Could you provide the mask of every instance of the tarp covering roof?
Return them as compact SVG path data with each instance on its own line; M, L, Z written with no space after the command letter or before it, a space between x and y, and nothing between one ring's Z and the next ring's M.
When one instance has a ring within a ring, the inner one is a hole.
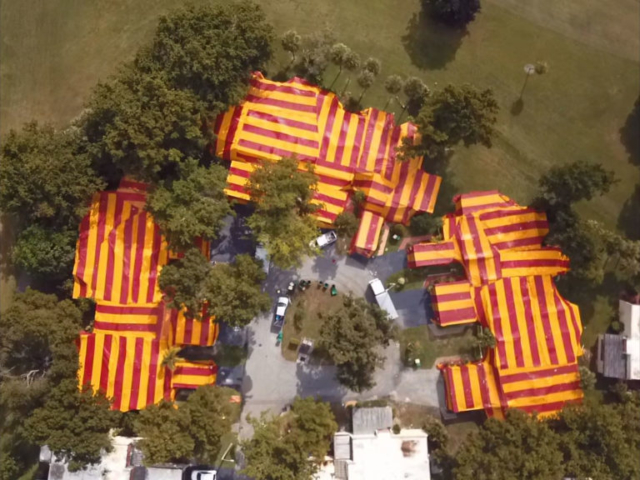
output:
M255 73L246 100L218 117L215 127L216 138L215 155L231 162L226 191L229 196L245 201L250 199L246 187L249 176L257 164L263 161L277 161L285 156L299 159L299 169L307 169L310 163L319 179L313 202L322 206L315 215L321 224L328 227L347 206L349 192L356 188L367 194L363 208L391 222L407 223L415 212L433 212L441 178L422 171L422 158L413 158L401 163L396 158L396 149L405 138L414 139L416 127L408 123L396 127L393 115L372 108L356 113L346 111L334 93L323 90L297 77L285 82L268 81L259 73Z
M491 191L460 195L455 198L456 212L446 217L443 226L443 241L416 245L410 249L408 257L410 266L419 267L460 262L465 268L467 280L435 285L430 292L436 322L443 326L478 322L494 334L497 343L480 363L465 365L441 365L447 388L447 403L450 410L457 412L484 408L488 414L501 416L505 408L516 407L546 415L559 410L564 403L581 399L583 394L580 388L577 360L582 351L580 344L582 326L578 307L562 298L553 280L553 276L568 272L569 260L559 249L541 246L548 227L545 214L520 206L499 192Z
M81 223L74 270L74 297L93 297L97 303L92 333L82 333L80 340L80 360L79 383L91 385L113 399L113 408L124 411L143 408L160 400L175 398L176 388L196 388L201 385L215 383L216 368L212 361L205 364L182 362L173 372L160 364L164 356L172 347L187 345L212 346L218 336L218 324L203 311L202 321L185 318L184 312L166 308L157 281L161 269L169 260L180 256L169 251L166 243L153 219L144 209L146 198L145 185L124 178L118 190L98 193L94 196L90 211ZM208 256L208 242L200 240L195 245Z
M369 257L374 253L377 246L384 221L382 217L369 211L363 211L357 232L353 238L350 249L350 253L359 253L365 256Z

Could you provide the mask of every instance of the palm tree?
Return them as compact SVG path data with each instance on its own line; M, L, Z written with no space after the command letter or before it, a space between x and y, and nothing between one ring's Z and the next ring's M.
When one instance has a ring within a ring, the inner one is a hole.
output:
M363 69L368 71L370 72L376 77L378 76L381 70L381 61L373 57L370 57L364 62Z
M173 372L176 367L176 363L182 358L178 355L182 348L178 347L173 347L168 350L165 353L162 360L161 365L166 368Z
M300 35L294 30L289 30L282 35L281 42L283 49L291 55L291 63L295 62L296 57L296 53L299 49L301 45L302 40Z
M357 82L362 89L362 91L358 100L358 103L360 103L364 95L369 88L374 84L375 80L375 76L370 70L363 69L360 73L357 78Z
M401 77L397 75L390 75L386 80L384 86L386 91L390 95L385 105L384 110L386 109L393 98L395 97L400 106L404 109L404 105L399 101L398 94L402 91L403 85L403 81Z
M355 72L360 66L360 58L358 54L352 51L351 51L344 57L343 65L346 70L350 72ZM341 96L345 96L344 95L351 81L351 77L349 76L342 91Z
M342 43L337 43L331 47L329 55L331 62L335 64L339 69L338 73L332 82L330 88L331 89L340 76L343 69L345 63L345 59L352 53L348 46Z

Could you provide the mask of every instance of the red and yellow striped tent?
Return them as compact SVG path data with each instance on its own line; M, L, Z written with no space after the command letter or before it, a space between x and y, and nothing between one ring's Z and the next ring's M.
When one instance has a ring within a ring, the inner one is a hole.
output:
M468 280L437 285L430 291L434 320L443 326L478 322L493 333L496 340L495 348L490 349L482 362L466 365L441 365L447 389L447 406L454 412L483 409L490 415L502 416L506 408L518 408L543 415L553 414L567 402L579 401L583 395L580 386L577 361L582 352L580 342L582 326L578 307L561 297L552 278L569 270L569 260L558 248L541 246L549 227L544 213L523 207L496 191L459 195L454 200L456 211L443 219L443 241L416 245L408 252L409 266L416 267L447 264L456 261L464 266Z
M113 400L113 408L124 411L143 408L164 398L173 400L177 388L196 388L201 385L215 383L216 369L212 362L204 365L184 361L172 372L161 365L164 354L172 347L187 345L210 346L215 343L218 333L218 324L204 312L202 320L187 319L182 312L165 308L157 282L161 269L171 259L180 256L169 251L166 243L153 219L144 209L146 198L146 185L125 179L116 191L102 192L95 195L89 213L81 223L74 270L74 298L84 297L96 299L96 310L92 333L84 333L80 339L80 362L79 385L90 384L94 389L102 391ZM198 240L196 245L205 255L209 254L209 242Z
M231 163L227 183L227 194L242 201L250 200L246 188L249 176L257 164L264 161L276 161L284 157L295 157L300 161L300 169L306 169L311 163L318 178L318 186L313 201L322 207L315 214L321 226L328 227L347 206L349 193L358 188L366 194L364 209L390 222L407 223L415 212L432 212L442 178L423 172L421 158L412 158L404 162L396 161L396 150L405 138L414 139L416 127L408 123L396 127L393 115L372 108L358 113L346 112L336 95L298 78L283 82L269 81L256 72L244 102L218 117L215 127L216 140L215 154ZM365 254L370 255L375 249L375 245ZM368 217L362 216L363 221L369 221Z

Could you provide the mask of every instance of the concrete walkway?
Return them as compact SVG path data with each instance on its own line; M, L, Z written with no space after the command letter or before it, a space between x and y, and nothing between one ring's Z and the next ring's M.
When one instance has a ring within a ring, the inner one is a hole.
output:
M280 353L280 346L276 346L276 333L272 331L271 324L273 312L258 317L248 328L249 354L243 386L245 405L239 433L241 438L249 438L253 432L246 420L247 414L256 417L264 410L277 414L297 396L316 396L330 401L339 402L356 399L364 400L390 396L398 400L436 407L440 405L437 385L441 376L436 369L418 370L406 369L402 366L398 344L392 344L385 350L386 362L376 373L376 385L372 390L356 395L338 384L335 378L335 367L302 365L286 361ZM339 256L330 248L323 257L308 259L297 272L272 270L265 284L265 290L275 299L277 289L285 290L289 281L294 278L316 281L321 280L336 285L339 291L350 292L358 296L366 295L369 280L377 275L383 280L392 273L402 268L405 262L404 252L381 257L369 263L349 257Z

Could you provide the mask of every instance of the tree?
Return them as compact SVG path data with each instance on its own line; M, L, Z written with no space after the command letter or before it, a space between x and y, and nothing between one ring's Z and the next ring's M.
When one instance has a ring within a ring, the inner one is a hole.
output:
M20 132L11 130L2 144L0 160L0 208L4 213L11 214L22 228L36 223L50 227L75 229L86 212L92 195L104 187L104 183L92 168L88 157L78 150L78 133L72 130L57 133L52 126L33 122L25 125Z
M404 83L403 90L407 98L407 102L403 107L401 115L404 114L405 109L409 109L410 114L414 114L420 110L426 101L430 94L430 91L427 85L420 79L416 77L408 77Z
M345 55L343 62L344 67L348 72L352 73L359 69L361 63L360 56L355 52L351 51ZM351 80L351 76L349 75L345 84L342 91L341 96L344 96L345 93L350 84Z
M136 59L136 67L146 72L158 72L167 80L169 87L193 93L200 99L202 107L212 119L219 113L227 110L229 106L237 104L244 98L251 75L254 71L263 70L272 56L273 27L267 22L265 13L261 6L251 1L243 1L236 3L210 4L187 7L161 17L150 47L140 52Z
M318 181L310 166L308 171L299 171L297 160L285 158L277 162L265 162L250 175L248 190L256 209L247 222L259 241L265 245L271 262L284 270L300 264L303 257L316 253L310 243L319 233L315 220L311 215L320 207L311 202Z
M330 85L333 86L338 79L343 70L346 58L348 58L351 53L351 50L345 44L341 43L337 43L331 47L329 55L331 62L339 68L338 73Z
M47 280L48 283L61 281L71 276L74 264L76 243L78 235L76 229L68 229L60 230L35 223L19 233L11 253L13 263L33 278L37 280Z
M491 147L491 139L498 109L498 105L490 89L480 91L469 85L457 86L449 85L432 97L421 110L415 121L422 139L416 145L405 143L403 147L405 159L414 156L424 156L431 159L443 157L445 150L463 142L466 147L478 143L487 147Z
M206 143L202 130L201 107L197 96L191 91L173 89L167 85L164 77L158 73L147 73L128 66L111 82L98 84L88 102L88 110L81 121L87 139L86 148L96 168L106 177L113 180L125 175L130 175L141 180L156 183L163 179L177 177L181 165L192 159L200 158Z
M294 30L288 30L282 35L281 40L281 44L283 49L291 55L291 63L295 62L296 58L296 54L300 48L302 40L302 37Z
M346 239L351 239L356 233L358 228L359 222L357 218L353 212L347 211L342 211L336 218L333 225L339 237Z
M174 181L168 186L161 184L151 189L147 202L146 207L153 216L166 238L171 248L177 251L183 251L192 246L197 238L215 239L227 216L233 214L224 191L226 184L226 171L222 166L214 164L207 168L191 163L183 167L185 171L181 178Z
M291 411L281 417L270 417L263 413L259 419L249 419L254 428L253 438L242 445L247 462L245 474L257 480L311 480L330 448L332 435L338 428L329 405L309 397L304 399L297 397L292 404Z
M362 99L367 90L374 84L375 80L375 75L371 71L363 69L358 76L357 79L358 84L362 89L358 102L359 103Z
M415 214L411 219L409 227L411 234L417 236L430 234L432 235L436 235L442 226L442 218L429 213Z
M299 60L295 66L298 75L303 76L309 81L316 84L321 85L323 80L323 75L329 65L331 48L336 42L334 33L329 29L326 29L307 35L302 38L302 48Z
M191 423L190 412L188 408L179 408L173 403L164 400L156 405L150 405L140 411L135 423L136 432L142 439L137 443L144 455L144 462L148 465L173 462L187 462L194 454L195 442L189 431Z
M174 346L165 351L161 362L161 366L164 367L173 372L175 370L177 362L183 358L179 356L182 348L178 346Z
M74 342L80 332L82 315L80 311L71 300L58 301L57 297L27 288L26 292L16 294L11 305L0 317L0 363L5 369L10 369L11 375L18 376L34 371L41 375L48 372L57 356L62 357L77 354ZM77 360L71 374L74 379L77 369Z
M398 75L389 75L385 81L385 89L390 96L385 105L385 111L391 101L394 97L396 100L403 109L405 108L398 98L398 94L402 91L404 84L402 78Z
M597 379L596 378L596 374L588 368L584 366L579 366L580 382L580 386L583 391L590 391L594 389L596 384Z
M577 161L572 163L553 167L546 173L540 177L539 184L542 197L550 204L559 204L568 205L585 200L590 200L595 197L608 193L610 189L616 182L614 171L605 169L601 164L582 161Z
M562 410L556 420L552 421L553 428L560 434L559 451L563 457L564 477L631 480L640 477L640 431L629 426L640 424L640 404L637 395L630 400L623 403L601 404L590 402L583 405L569 405Z
M337 367L337 378L339 382L354 391L359 392L372 388L375 384L373 376L377 367L383 365L384 357L376 350L381 346L387 346L395 334L393 323L389 320L388 315L376 305L370 304L360 298L345 297L341 308L325 316L321 331L321 338L320 342Z
M99 463L103 450L110 451L112 447L109 432L116 424L119 412L112 411L109 400L101 393L93 391L88 385L81 390L78 389L77 378L72 377L63 380L52 389L43 407L37 409L25 424L30 440L38 445L47 445L56 456L67 461L69 470L74 471L85 468L89 464Z
M257 315L268 310L271 305L270 296L266 293L261 291L261 282L265 281L266 275L261 264L249 255L241 254L236 257L233 264L219 263L212 268L203 284L203 293L207 301L207 307L210 314L234 327L243 327L250 323Z
M380 74L381 68L381 61L373 57L369 57L363 64L363 70L369 71L375 78Z
M185 317L200 319L205 298L202 286L210 271L211 267L205 256L196 248L192 248L185 253L183 257L170 263L162 268L159 277L159 287L165 294L170 308L180 310L185 307Z
M464 28L475 19L476 14L481 10L480 0L423 0L423 6L430 14L434 19L452 27Z
M529 415L519 410L511 409L506 412L506 419L502 421L491 418L486 421L477 432L471 433L464 441L455 457L454 478L458 480L506 480L515 479L538 480L561 479L563 471L563 455L559 449L560 439L547 423L538 419L535 415Z

